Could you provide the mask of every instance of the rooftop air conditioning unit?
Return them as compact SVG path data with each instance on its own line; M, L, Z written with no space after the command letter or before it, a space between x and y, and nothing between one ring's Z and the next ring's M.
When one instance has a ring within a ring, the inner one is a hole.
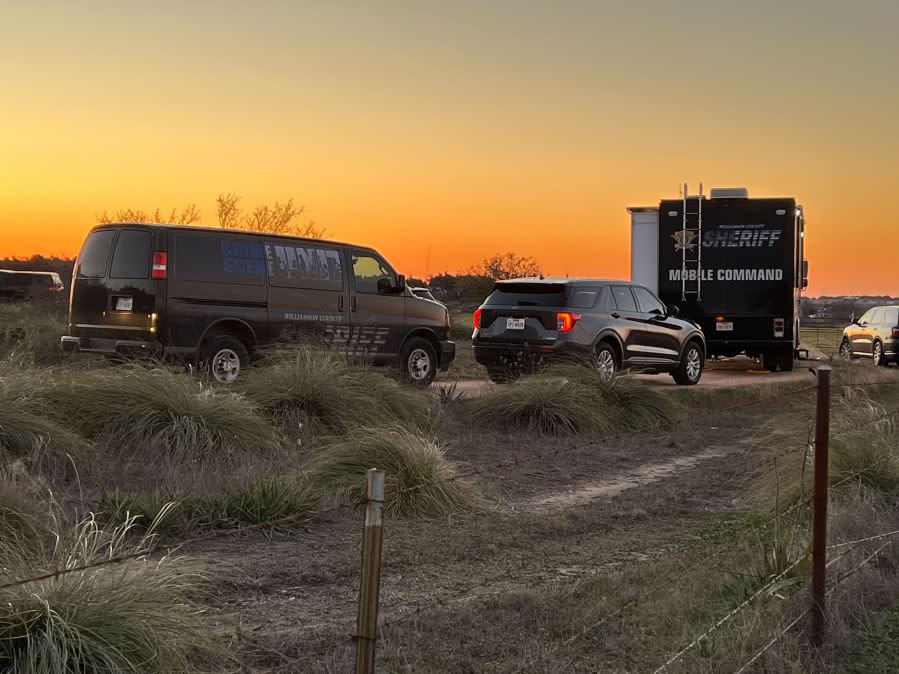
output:
M739 198L748 199L749 197L748 188L742 187L736 187L734 188L712 188L710 195L711 199Z

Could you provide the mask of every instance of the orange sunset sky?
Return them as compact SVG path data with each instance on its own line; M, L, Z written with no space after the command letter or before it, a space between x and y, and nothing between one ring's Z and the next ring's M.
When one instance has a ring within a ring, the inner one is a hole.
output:
M897 209L892 199L899 186L899 2L892 1L526 2L55 2L0 2L0 257L39 253L75 254L96 213L121 208L173 208L195 202L211 225L218 192L238 192L247 206L294 196L333 238L374 245L407 275L424 276L429 245L431 273L460 270L495 252L510 250L535 257L550 274L628 276L628 206L676 196L678 183L749 187L752 196L796 196L806 207L812 294L899 293L896 269Z

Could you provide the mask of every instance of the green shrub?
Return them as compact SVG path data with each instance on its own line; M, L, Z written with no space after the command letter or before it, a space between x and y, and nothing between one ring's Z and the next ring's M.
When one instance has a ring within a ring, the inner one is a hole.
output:
M324 434L342 434L358 426L398 423L425 431L433 423L435 406L425 393L398 384L383 374L366 367L349 363L345 357L330 351L308 347L299 347L277 353L247 373L245 384L247 395L278 423L290 437Z
M258 412L253 403L241 394L216 386L207 386L187 374L162 368L149 368L135 364L89 372L69 385L56 390L58 408L64 411L85 435L108 447L119 448L130 456L152 457L161 452L181 456L188 460L198 460L210 457L225 458L273 450L278 444L278 438L271 426Z
M208 643L199 608L189 598L199 579L179 569L175 559L152 560L141 558L121 564L112 564L0 590L0 670L16 674L117 674L121 672L167 673L197 671L196 654ZM149 551L153 534L129 544L133 522L129 521L110 531L105 531L90 517L67 532L60 532L58 543L48 554L36 557L6 539L0 545L4 562L0 574L0 583L35 576L54 570L72 568L125 553Z
M454 465L447 461L441 448L423 434L395 426L386 428L361 427L321 448L312 459L309 466L309 475L320 487L341 493L356 503L362 503L365 497L367 472L371 467L385 470L385 513L403 516L441 516L477 505L478 496L470 484L455 478L458 474Z

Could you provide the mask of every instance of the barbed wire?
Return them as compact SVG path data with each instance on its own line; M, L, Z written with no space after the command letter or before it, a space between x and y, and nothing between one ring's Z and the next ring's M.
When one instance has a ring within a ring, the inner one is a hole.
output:
M769 650L806 616L810 613L811 608L806 608L794 619L772 638L757 652L747 661L735 671L735 674L743 674ZM881 546L852 569L836 579L826 591L825 596L831 594L838 586L868 563L882 551L889 543Z
M264 529L268 529L297 522L300 518L296 514L264 522L227 529L214 531L208 534L183 540L177 543L164 544L160 542L155 542L143 549L121 554L74 566L61 568L31 577L18 579L0 584L0 591L32 583L53 579L73 573L86 571L114 564L118 564L146 557L166 548L169 552L189 545ZM311 539L313 538L308 536L300 536Z

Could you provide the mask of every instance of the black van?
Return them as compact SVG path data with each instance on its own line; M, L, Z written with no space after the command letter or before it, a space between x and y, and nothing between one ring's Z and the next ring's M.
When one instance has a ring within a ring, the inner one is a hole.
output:
M449 314L444 306L414 297L399 274L372 248L330 241L221 229L155 224L115 223L92 228L76 261L70 295L69 334L61 338L63 350L109 353L143 352L185 359L224 383L235 380L255 350L268 341L315 342L373 364L396 366L404 381L425 386L433 380L438 369L447 370L455 355L455 344L448 340Z

